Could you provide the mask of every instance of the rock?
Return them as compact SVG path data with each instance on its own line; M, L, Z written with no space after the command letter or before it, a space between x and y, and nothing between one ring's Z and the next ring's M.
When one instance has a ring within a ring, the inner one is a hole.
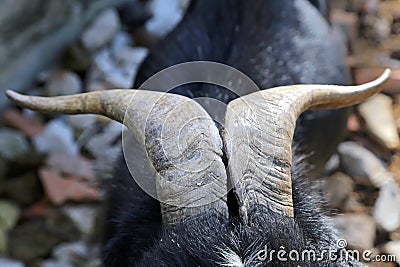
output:
M98 86L104 86L103 83L107 83L106 88L131 88L139 66L148 53L148 48L142 48L122 47L115 50L115 54L108 50L103 50L96 54L94 58L94 66L90 71L88 77L89 91L97 90Z
M391 159L389 165L389 172L393 175L396 182L400 184L400 156L399 154L395 154Z
M35 169L39 166L42 165L45 158L45 155L40 153L37 151L33 149L31 149L28 154L25 155L12 162L12 165L10 165L9 172L8 176L11 177L16 175L20 175L20 174L30 170Z
M391 57L386 53L382 53L382 52L378 54L377 55L375 61L380 63L380 65L395 69L400 67L400 61ZM383 92L385 92L384 90Z
M384 166L381 162L374 154L363 147L354 142L342 142L338 147L338 152L340 159L342 168L344 172L354 178L358 182L362 184L371 184L375 186L375 187L379 187L383 184L389 181L393 181L393 176L386 170Z
M43 113L42 113L28 109L22 109L21 113L23 114L21 115L29 119L40 121L42 119L43 115ZM34 88L32 92L31 92L33 96L39 96L39 92L35 91L37 90L41 90L39 91L42 92L42 89L36 88Z
M400 240L395 240L397 241L391 241L385 244L382 249L384 253L388 254L389 255L394 255L398 264L400 264Z
M97 259L88 261L86 260L82 260L81 258L77 257L71 257L70 261L61 260L57 260L51 259L43 261L40 266L43 267L99 267L103 266L101 261L98 256L98 258Z
M25 261L31 261L35 259L46 257L50 254L54 246L62 242L76 240L79 236L78 231L66 216L60 216L60 214L50 214L48 221L38 220L27 221L17 226L17 227L10 231L9 236L9 255L14 258Z
M149 9L145 6L145 3L138 1L130 1L130 2L126 4L119 7L118 9L121 20L123 25L129 29L133 29L136 30L140 27L144 25L144 24L151 16Z
M393 109L393 113L397 129L398 132L400 132L400 103L399 105L398 103L394 105Z
M17 203L23 205L28 205L32 204L40 199L43 193L41 185L35 173L28 173L24 175L7 180L4 184L3 194Z
M361 125L359 119L356 114L351 114L348 119L347 124L347 129L351 132L360 132L362 130L362 126Z
M25 265L21 262L11 259L4 258L0 258L0 267L24 267Z
M6 110L3 117L6 124L24 133L26 136L31 137L43 131L44 129L44 124L39 121L25 116L18 111L14 109L10 109Z
M361 11L367 14L375 14L378 12L379 8L379 0L364 0L360 1L354 1L359 4L359 11Z
M94 65L100 70L101 74L104 73L111 71L115 67L114 64L111 51L107 49L103 49L95 54L93 60Z
M153 16L151 19L146 22L145 27L148 32L156 36L161 37L165 36L168 32L172 30L183 17L183 11L180 0L162 1L164 0L152 0L149 6Z
M74 222L76 226L81 232L87 236L88 235L93 231L95 223L96 213L96 208L92 206L82 205L78 205L80 206L69 206L63 207L63 212Z
M102 91L102 90L113 89L113 87L108 84L107 83L103 81L104 82L99 81L91 80L93 81L89 81L87 88L89 92ZM92 75L93 73L93 69L91 73Z
M62 60L62 64L64 68L70 70L74 72L83 73L81 72L85 73L89 68L91 64L91 54L82 44L78 43L74 43L67 48L63 55Z
M87 259L89 253L87 245L82 242L74 242L72 243L65 243L58 245L53 249L53 254L52 252L53 257L62 262L73 262L76 258L83 259Z
M391 51L390 54L390 58L397 59L395 60L400 60L400 50L396 49L398 50Z
M400 139L397 130L393 115L392 104L392 98L382 94L378 94L373 97L359 105L358 109L361 115L365 120L367 129L377 140L379 142L389 149L394 149L398 147L400 143Z
M379 12L382 13L382 16L391 17L392 17L393 21L393 23L396 23L396 19L397 21L400 17L400 11L399 13L400 3L396 1L381 1L377 0L379 7Z
M112 41L110 48L112 54L117 54L119 49L126 47L132 46L133 45L133 41L132 36L125 32L120 31L122 32L118 32L115 37Z
M74 156L70 156L66 154L54 153L56 154L50 154L46 161L46 165L64 174L70 175L88 180L92 180L94 177L93 167L91 161L79 155Z
M2 128L0 131L0 156L8 160L15 160L25 155L30 149L29 144L27 140L20 132L6 128Z
M394 241L399 240L400 240L400 229L398 229L395 231L390 233L389 236L390 240Z
M142 47L132 47L126 46L120 48L114 52L115 57L118 65L130 65L131 67L135 67L140 65L141 63L146 57L148 53L148 48Z
M132 87L133 83L129 76L122 72L119 67L115 63L111 53L107 50L103 50L95 55L94 60L94 67L89 72L89 90L93 91L93 83L97 84L99 83L103 83L107 82L109 84L107 88L128 88Z
M118 139L121 139L121 134L124 127L123 125L115 121L111 121L107 126L103 132L92 138L90 140L86 145L86 147L93 156L97 158L104 156L106 150L108 155L112 152L109 151L118 151L120 148L120 146L113 143Z
M58 205L62 204L69 200L81 202L84 201L94 201L100 199L100 195L98 191L87 183L82 181L78 181L76 178L70 177L63 178L58 172L52 169L48 168L41 168L39 171L39 175L45 189L46 194L50 200L53 204Z
M4 200L0 200L0 230L7 231L13 228L17 222L18 219L20 214L19 208L14 204L8 201Z
M392 152L378 143L374 140L364 134L360 133L362 134L356 134L351 136L351 140L374 154L376 158L380 159L386 169L387 166L386 163L390 160L392 156Z
M189 6L191 2L191 0L180 0L181 4L181 7L185 12Z
M52 74L46 84L46 89L49 96L53 96L68 95L80 93L82 92L82 82L79 76L73 72L67 71L57 71Z
M94 222L94 226L90 235L87 241L91 243L89 244L96 244L103 243L104 239L103 241L104 230L106 226L108 215L106 209L102 208L98 208L96 211Z
M366 213L370 210L366 207L365 207L363 203L361 203L359 195L357 193L353 192L346 200L344 204L343 209L344 212L355 213Z
M395 230L400 227L400 208L399 210L400 202L400 189L397 183L393 182L387 182L381 186L378 199L376 200L374 209L374 213L373 215L376 223L388 232L391 232Z
M6 231L0 228L0 255L2 255L6 254L7 250L7 244L8 242L7 235ZM0 261L0 267L2 266L1 263L1 258Z
M86 129L94 125L96 121L97 117L97 115L91 114L79 114L77 115L73 115L67 116L66 115L68 124L75 129L82 130Z
M333 218L333 222L335 227L339 232L339 236L347 241L348 247L363 250L371 249L374 245L375 233L375 228L376 228L374 220L369 216L361 214L347 214L345 215L337 216Z
M50 205L47 200L43 198L43 199L27 208L23 211L22 217L25 218L45 218L50 208Z
M103 47L109 43L113 38L120 28L120 22L118 14L115 9L110 8L101 12L97 17L83 33L81 38L84 45L88 50L95 50Z
M71 263L62 261L52 260L54 259L48 259L50 260L46 260L41 263L41 267L73 267L75 266Z
M81 235L79 230L71 219L67 216L59 209L50 209L46 217L45 225L48 230L62 239L62 242L71 242L76 241L81 239Z
M63 49L75 41L87 24L92 21L99 13L107 8L113 7L132 1L130 0L106 0L98 1L76 0L67 1L27 0L21 0L19 1L0 1L0 34L1 38L0 55L0 95L4 96L5 90L10 88L14 90L20 91L30 87L34 82L38 74L52 64ZM6 97L0 97L0 109L10 103ZM31 18L26 21L26 17Z
M55 210L48 213L47 220L31 220L20 224L10 231L9 236L9 255L14 258L25 261L30 261L48 256L56 245L65 242L71 242L79 239L79 232L69 218L58 211Z
M5 178L6 174L8 170L8 164L6 160L1 157L0 158L0 185L1 183ZM0 195L2 191L2 188L0 188Z
M340 208L345 201L353 190L354 188L354 182L350 177L345 174L339 172L331 176L326 178L323 186L324 192L329 204L333 208Z
M47 260L41 264L42 266L55 267L83 266L88 267L98 267L103 266L100 261L100 256L99 258L100 251L97 247L93 245L89 247L86 243L79 241L81 242L77 242L63 243L58 245L53 249L52 256L55 259Z
M339 169L340 165L340 160L338 155L337 154L333 154L330 158L325 165L323 172L323 175L331 175L337 171Z
M373 36L377 42L381 42L389 37L391 32L391 24L390 20L384 17L376 17L374 21L372 27L373 32Z
M331 12L330 17L333 24L339 26L341 30L345 33L347 38L352 42L353 41L358 37L358 33L359 23L357 15L355 13L347 12L343 10L339 9L333 9Z
M148 49L144 47L129 47L127 46L115 51L115 56L117 65L120 66L122 73L125 73L125 76L131 78L133 82L135 78L140 65L145 58L148 54ZM118 83L110 78L106 80L112 83Z
M35 146L36 150L42 153L60 153L67 154L73 156L78 154L78 147L74 140L74 134L72 129L68 125L63 122L59 120L52 120L46 125L45 130L41 133L33 137L33 142Z

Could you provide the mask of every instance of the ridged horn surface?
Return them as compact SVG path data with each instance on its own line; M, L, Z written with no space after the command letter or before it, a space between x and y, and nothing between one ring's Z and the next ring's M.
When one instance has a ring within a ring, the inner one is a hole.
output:
M253 93L230 102L227 108L224 137L229 164L228 169L231 181L234 187L234 192L238 200L241 216L247 221L248 211L256 204L264 205L274 211L289 217L294 217L291 175L292 153L292 141L297 118L305 109L330 109L344 107L359 103L379 91L382 84L389 78L390 70L386 70L379 78L369 83L357 86L311 85L298 85L278 87Z
M156 172L156 184L158 197L161 203L164 223L173 225L183 220L189 219L205 211L214 210L218 216L228 217L228 212L226 204L227 182L226 172L222 159L222 141L213 120L199 104L192 100L182 96L159 92L136 90L113 90L94 92L68 96L52 97L43 97L25 96L9 90L5 93L14 102L22 107L44 112L71 114L78 114L91 113L103 115L125 124L139 142L142 143Z

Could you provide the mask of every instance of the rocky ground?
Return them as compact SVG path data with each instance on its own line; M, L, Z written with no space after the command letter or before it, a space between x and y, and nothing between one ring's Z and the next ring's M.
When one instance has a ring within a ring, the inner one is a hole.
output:
M113 151L117 151L122 125L95 115L66 116L62 115L45 115L11 106L1 113L0 134L0 266L42 266L46 267L101 266L99 257L103 216L102 201L104 194L97 170L106 171L104 167ZM348 121L349 135L328 163L323 176L317 183L318 188L327 198L327 210L340 234L347 242L348 249L369 250L375 255L396 255L397 261L387 258L387 262L369 263L368 266L396 266L400 264L400 69L400 29L400 1L355 1L332 1L333 9L331 15L333 25L337 34L348 41L348 63L356 83L362 83L376 78L386 66L394 69L392 77L382 93L358 106ZM114 88L130 88L140 64L148 52L148 48L169 31L181 18L188 1L176 0L153 0L137 4L131 13L128 8L120 9L109 8L99 13L93 21L86 26L79 39L62 52L54 65L38 75L35 83L27 92L33 95L55 96Z

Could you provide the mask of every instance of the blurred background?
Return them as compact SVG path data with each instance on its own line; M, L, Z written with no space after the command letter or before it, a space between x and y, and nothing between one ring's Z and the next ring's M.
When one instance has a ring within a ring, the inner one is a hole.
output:
M110 155L119 150L121 125L99 116L91 115L66 116L62 115L45 115L11 106L3 93L9 88L32 95L54 96L116 88L131 88L138 68L152 46L165 36L181 19L190 0L70 0L66 1L44 0L1 0L0 8L0 267L41 266L50 267L101 266L100 255L104 211L101 206L104 193L98 173L109 172ZM370 250L376 255L396 255L397 261L373 263L368 266L400 266L400 139L400 0L330 0L330 22L338 38L347 44L347 62L356 85L375 79L387 66L393 69L392 78L386 85L382 93L358 106L349 118L347 140L340 145L336 154L330 159L320 180L316 182L321 193L327 197L327 211L341 236L347 240L349 249Z

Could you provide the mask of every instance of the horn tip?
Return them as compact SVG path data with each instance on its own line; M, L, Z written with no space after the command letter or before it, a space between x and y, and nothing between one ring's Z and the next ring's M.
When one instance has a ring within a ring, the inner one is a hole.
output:
M386 80L390 78L391 72L392 72L390 68L386 68L382 75L381 74L382 78L384 78Z
M392 71L390 68L386 68L381 75L374 80L366 84L367 85L369 85L366 87L371 89L374 88L377 90L374 92L377 92L383 89L383 86L390 78Z
M12 101L15 102L19 101L23 100L20 98L24 96L12 90L8 89L7 89L5 93L8 98Z
M5 91L6 96L9 97L10 97L14 94L16 93L12 90L8 89Z
M32 110L32 107L30 107L30 97L16 92L16 91L11 90L7 89L5 93L6 95L10 100L12 102L15 104L25 108L31 108Z

